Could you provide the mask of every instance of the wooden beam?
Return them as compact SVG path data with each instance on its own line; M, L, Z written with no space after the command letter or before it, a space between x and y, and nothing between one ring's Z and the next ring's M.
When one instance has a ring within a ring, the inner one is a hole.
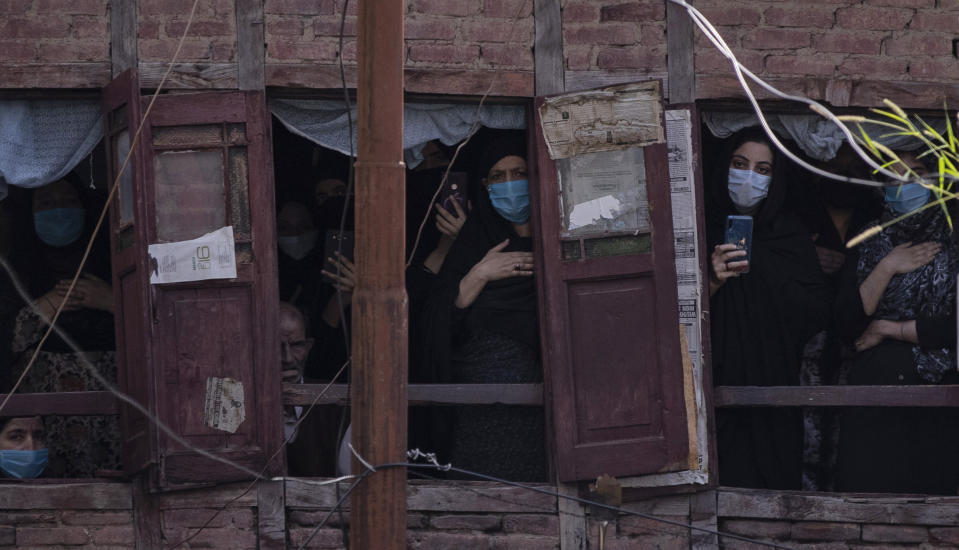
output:
M77 483L54 483L50 484L30 483L16 483L4 484L0 494L0 508L6 511L15 510L65 509L78 510L82 509L99 510L130 510L134 507L130 483L104 482L84 482Z
M662 80L664 88L668 86L668 73L657 68L657 70L597 70L567 71L565 75L565 86L567 92L578 92L597 88L646 80Z
M238 63L176 63L173 69L164 85L165 89L235 89L238 85ZM168 63L162 62L144 62L139 64L139 80L142 88L157 88L168 68Z
M93 416L118 414L118 404L116 398L108 391L87 391L83 392L36 393L22 393L12 395L3 410L3 416L67 415L74 416ZM6 394L0 394L0 401L6 398Z
M834 407L959 407L959 385L942 385L940 386L802 386L746 387L720 386L714 389L714 406L719 407L741 407L745 406L760 407L803 407L807 406Z
M543 384L409 384L408 389L408 401L411 406L438 405L480 405L497 404L543 406ZM325 389L327 384L284 384L283 395L283 404L303 406L312 404L317 395ZM328 389L315 404L319 405L323 404L348 405L348 386L344 384L335 384Z
M690 495L690 521L692 526L718 531L717 500L717 494L715 490L708 490ZM690 550L718 550L718 541L715 535L691 529L689 534L690 538Z
M235 8L236 12L237 37L238 87L242 90L263 90L265 86L265 41L264 0L236 0Z
M162 548L163 544L162 522L160 509L157 502L158 496L149 493L149 481L147 475L143 474L134 479L132 485L133 513L134 532L137 550L146 550L158 548Z
M136 68L138 59L137 40L138 35L137 14L137 0L132 0L110 1L110 57L112 76L115 77L127 69Z
M667 57L668 86L667 91L668 102L673 104L694 102L696 98L695 93L694 30L692 21L685 8L667 1L666 11Z
M285 495L284 491L285 485L283 481L262 481L257 481L257 535L259 543L258 548L262 550L284 550L286 546L286 526Z
M534 5L535 40L534 45L534 68L535 92L537 96L557 94L565 92L564 60L561 8L560 0L535 0Z
M101 89L111 81L111 64L107 61L100 62L50 63L0 63L0 88L18 89L35 88L64 88Z

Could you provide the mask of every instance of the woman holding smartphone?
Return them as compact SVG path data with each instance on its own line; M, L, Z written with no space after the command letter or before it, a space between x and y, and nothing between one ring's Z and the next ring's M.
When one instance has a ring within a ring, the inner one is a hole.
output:
M761 128L753 127L741 130L725 140L707 181L707 234L712 251L709 278L713 373L715 386L779 386L798 385L803 344L826 324L828 317L828 293L810 234L797 216L786 207L786 163ZM734 409L721 409L716 414L720 483L724 485L781 489L799 489L801 484L803 437L802 418L799 409ZM726 239L730 216L752 216L751 249L748 253Z

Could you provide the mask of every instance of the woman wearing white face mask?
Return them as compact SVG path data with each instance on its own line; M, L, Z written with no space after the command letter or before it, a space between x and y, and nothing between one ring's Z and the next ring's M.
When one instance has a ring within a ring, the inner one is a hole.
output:
M712 250L710 275L710 294L713 377L716 386L772 386L797 385L803 343L824 326L828 317L827 290L810 235L797 216L786 208L785 162L760 128L746 128L726 140L711 172L707 190L707 237ZM802 420L798 409L741 409L722 409L717 412L719 476L723 485L787 489L800 488L802 458ZM725 222L728 215L748 215L754 218L750 262L741 260L746 253L725 242Z
M903 385L956 383L956 277L959 272L959 248L942 207L935 205L919 210L933 198L932 191L916 182L885 188L885 211L871 226L915 212L859 245L843 268L836 323L858 350L846 382L857 385ZM959 460L955 427L958 420L954 409L902 408L886 409L860 408L845 411L841 418L837 476L838 490L954 494L959 484L957 469L944 466ZM900 163L890 168L919 178L929 171L913 152L899 152Z

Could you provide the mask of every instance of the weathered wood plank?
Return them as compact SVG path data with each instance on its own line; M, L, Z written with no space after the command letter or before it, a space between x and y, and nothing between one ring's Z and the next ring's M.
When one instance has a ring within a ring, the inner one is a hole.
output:
M110 49L112 73L114 77L126 70L137 66L138 55L137 44L138 29L137 24L137 1L133 0L110 2Z
M641 81L658 79L663 81L663 86L668 88L668 73L664 71L622 70L613 71L601 70L591 70L589 71L566 71L565 76L565 83L566 92L577 92L614 85Z
M562 93L565 89L564 61L561 9L560 0L535 0L534 5L535 38L534 55L535 94L538 96Z
M147 476L140 476L132 482L133 500L134 529L136 548L144 550L161 548L163 543L161 512L157 504L157 496L149 493Z
M959 497L928 499L921 497L897 497L840 495L835 496L733 488L719 488L718 493L718 515L722 518L745 518L810 521L852 522L889 524L934 525L954 525L959 517Z
M251 481L221 485L214 487L163 493L157 494L157 505L161 510L191 508L210 508L221 507L232 501L231 506L239 507L246 506L257 506L257 497L254 485Z
M543 388L541 384L409 384L408 389L409 405L498 404L539 406L543 405ZM283 395L283 405L310 405L316 396L326 388L326 384L284 384ZM348 386L344 384L333 384L315 404L329 404L346 405L348 401Z
M77 88L86 89L93 88L98 89L107 85L111 79L111 65L109 59L98 62L57 63L0 63L0 88Z
M164 89L236 89L238 84L238 63L177 63L164 85ZM157 88L168 68L168 63L162 62L140 62L139 67L139 76L141 87L146 88Z
M4 415L14 416L57 415L92 416L118 414L118 404L116 399L109 391L90 391L86 392L30 393L13 394L4 408ZM0 401L6 398L6 394L0 394Z
M690 495L690 521L693 526L714 531L718 529L717 504L717 494L715 490L709 490ZM690 529L690 550L718 550L718 544L716 535Z
M559 527L560 533L560 550L588 550L588 526L586 518L586 510L584 505L576 501L565 498L558 498ZM556 489L559 494L574 497L578 496L578 484L571 484L557 483Z
M666 10L667 34L667 62L668 82L667 93L668 101L673 104L694 102L695 98L694 27L693 22L684 8L671 2L667 2Z
M265 85L265 43L264 0L236 0L237 49L238 75L238 85L240 90L262 90Z
M865 406L914 407L959 407L959 385L943 385L941 386L807 386L743 387L721 386L714 389L714 406L719 407L756 406L813 406L832 407Z
M646 514L665 516L688 516L690 513L690 504L688 495L678 495L674 496L655 497L639 500L626 502L621 506L625 509Z
M0 510L58 509L129 510L133 508L132 488L130 483L98 482L80 482L78 483L6 483L0 484Z
M280 481L259 481L256 488L257 494L257 532L260 550L282 550L286 548L286 520L284 482Z

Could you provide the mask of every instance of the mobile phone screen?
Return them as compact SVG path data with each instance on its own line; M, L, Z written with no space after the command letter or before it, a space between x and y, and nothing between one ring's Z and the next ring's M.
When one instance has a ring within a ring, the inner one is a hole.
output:
M751 247L753 227L753 220L751 216L732 216L727 216L726 222L725 241L728 244L735 244L739 250L746 250L746 256L737 258L734 261L751 261ZM749 272L747 267L743 272Z
M450 172L444 185L440 192L437 201L449 212L456 215L456 210L452 201L458 202L463 212L467 212L467 204L468 200L467 189L467 184L468 178L466 172Z

